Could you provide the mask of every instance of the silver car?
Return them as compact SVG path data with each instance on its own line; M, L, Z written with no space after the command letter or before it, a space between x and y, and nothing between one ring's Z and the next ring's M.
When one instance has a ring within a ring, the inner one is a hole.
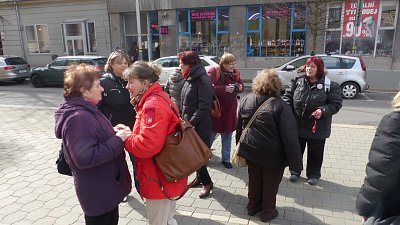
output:
M348 99L356 97L359 93L363 92L369 88L369 87L366 81L366 67L361 57L354 56L340 55L336 55L318 54L314 56L321 57L328 72L327 75L331 80L336 82L340 85L342 93L342 97ZM306 55L294 59L288 62L281 66L275 68L277 71L281 80L283 87L284 88L288 87L291 79L297 75L297 69L305 64L306 60L310 57L310 55Z
M29 77L29 75L31 68L29 64L22 58L17 56L7 55L1 55L0 58L0 81L15 81L19 83L21 83L25 81L25 79Z
M163 57L156 60L154 62L159 64L162 68L162 73L161 73L159 81L162 86L165 86L168 80L170 74L176 70L179 66L180 62L177 56L166 56L168 57ZM219 58L215 56L208 56L200 55L200 60L201 58L202 63L206 70L207 71L212 67L217 66L219 63Z

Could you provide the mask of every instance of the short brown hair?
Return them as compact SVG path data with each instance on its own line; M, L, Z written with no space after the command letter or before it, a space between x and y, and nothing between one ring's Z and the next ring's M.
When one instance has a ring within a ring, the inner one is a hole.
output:
M253 83L252 88L253 93L260 95L263 94L273 97L277 97L281 95L282 85L276 70L272 69L265 69L257 72L257 76L253 79Z
M225 64L229 64L237 62L236 61L236 59L234 55L229 53L225 53L221 56L220 63L218 64L222 65Z
M94 81L100 79L100 74L96 70L94 66L85 64L72 64L69 68L64 75L64 97L71 97L73 96L82 97L81 88L85 90L90 90L93 85Z
M162 69L160 65L156 63L150 62L140 61L136 61L123 72L122 78L129 81L131 79L147 80L151 83L153 83L159 80L159 78Z
M128 67L130 64L129 56L123 51L121 50L117 50L113 52L109 55L109 56L106 64L104 68L104 71L108 73L112 73L113 71L111 64L113 64L117 62L121 62L124 58L128 63Z

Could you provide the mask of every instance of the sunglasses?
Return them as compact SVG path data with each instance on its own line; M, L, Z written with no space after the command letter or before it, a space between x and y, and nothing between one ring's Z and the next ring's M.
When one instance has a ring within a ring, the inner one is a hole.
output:
M122 50L118 49L118 50L113 51L110 55L108 59L108 62L112 62L110 61L113 60L117 57L120 56L125 55L125 52Z

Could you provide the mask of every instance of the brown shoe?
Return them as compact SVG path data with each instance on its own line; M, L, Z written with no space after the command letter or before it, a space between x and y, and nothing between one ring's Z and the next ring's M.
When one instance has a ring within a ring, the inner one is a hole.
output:
M279 214L277 210L276 209L273 213L267 214L260 213L260 220L263 222L267 222L277 217Z
M201 180L200 179L196 177L190 184L191 184L190 188L196 188L196 187L200 186L201 182Z
M204 198L208 197L213 189L213 183L209 183L211 184L203 185L203 187L199 195L200 198Z

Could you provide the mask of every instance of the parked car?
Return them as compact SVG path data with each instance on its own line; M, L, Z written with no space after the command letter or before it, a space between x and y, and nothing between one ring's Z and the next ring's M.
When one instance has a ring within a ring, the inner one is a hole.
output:
M104 67L107 61L107 57L101 56L88 56L82 55L84 56L68 56L58 57L50 63L45 67L38 67L32 70L30 74L30 78L31 82L34 87L38 88L42 87L46 85L62 85L64 80L64 72L68 69L69 65L74 64L79 64L83 63L95 66L96 70L103 74L104 70Z
M9 55L1 55L0 58L0 81L15 81L19 83L21 83L25 81L29 76L31 68L29 64L22 58L17 56Z
M350 99L356 97L359 93L363 92L369 88L369 87L366 81L366 67L361 57L354 56L340 55L317 54L316 56L320 57L324 62L324 64L328 71L327 76L333 81L337 82L341 86L342 96L343 98ZM294 59L280 66L276 67L278 73L284 88L288 87L291 79L297 75L297 69L305 64L306 60L312 56L306 55Z
M180 64L179 60L177 56L169 56L165 57L162 57L154 61L155 62L162 66L162 73L161 73L159 81L162 86L165 86L168 80L170 74L177 68L179 68L179 64ZM217 66L219 63L219 58L216 56L209 56L201 55L199 56L201 60L203 65L207 71L212 67Z

